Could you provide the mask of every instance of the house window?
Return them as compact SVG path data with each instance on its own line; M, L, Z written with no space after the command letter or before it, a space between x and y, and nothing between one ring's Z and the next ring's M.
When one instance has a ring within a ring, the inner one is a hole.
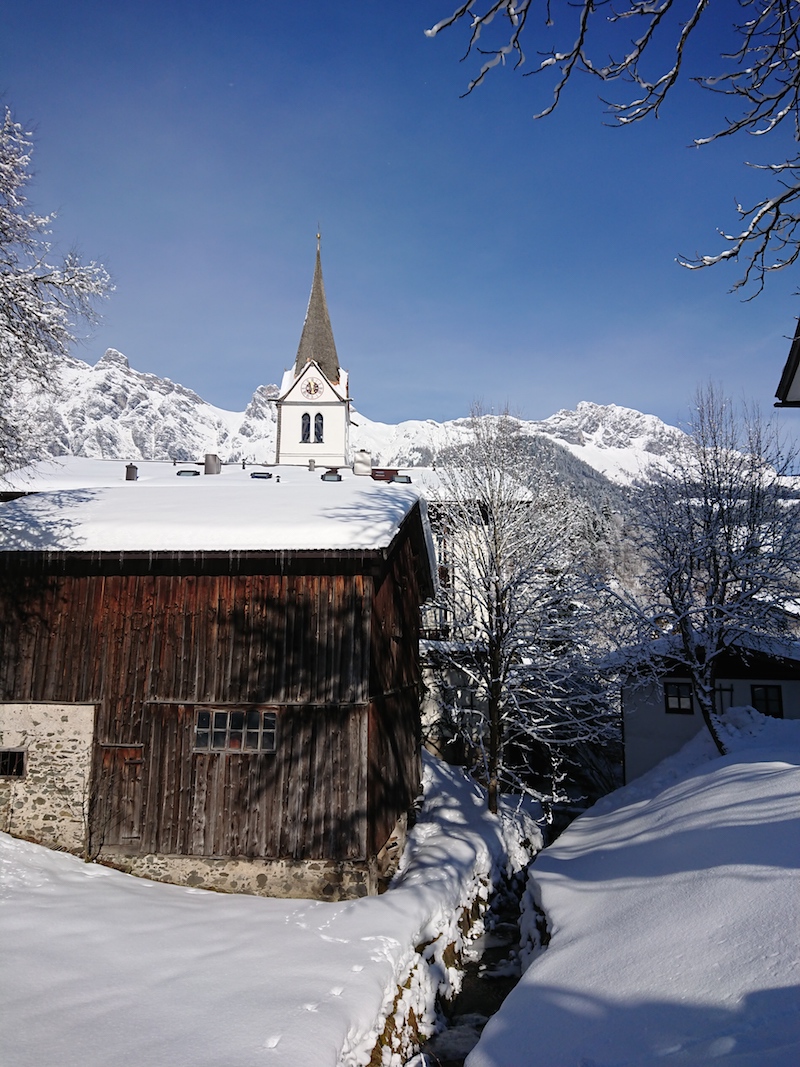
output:
M306 412L301 415L301 443L310 443L310 414Z
M323 416L320 412L315 415L314 426L314 439L315 443L323 443Z
M783 718L781 685L751 685L751 702L753 707L762 714L778 718Z
M667 714L684 714L689 715L694 714L692 690L691 684L687 682L674 682L664 684L665 710Z
M277 719L276 712L253 709L205 709L196 711L195 751L221 751L274 752L276 748L276 737Z
M0 749L0 778L5 777L25 777L25 754L24 750L5 749Z

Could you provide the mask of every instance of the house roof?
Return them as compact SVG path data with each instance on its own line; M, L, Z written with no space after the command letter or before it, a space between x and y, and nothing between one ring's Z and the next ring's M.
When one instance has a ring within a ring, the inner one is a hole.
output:
M419 505L430 575L435 574L435 557L423 499L415 485L378 483L342 468L340 482L322 482L320 472L301 467L247 467L226 464L218 475L203 475L203 464L139 461L137 481L125 481L126 463L67 457L35 465L5 481L6 486L29 494L0 505L0 552L102 553L149 552L229 552L380 551L388 548L413 510ZM197 471L197 476L177 474L181 471Z
M800 677L800 642L776 636L748 633L741 635L736 642L715 656L715 673L717 677L743 679L768 676L794 678ZM630 646L612 653L605 658L604 665L608 668L620 670L624 674L635 675L641 668L656 665L658 671L666 677L687 677L687 669L680 656L680 642L676 635L666 634L659 638L643 644Z
M793 342L776 392L778 400L775 407L800 407L800 379L797 372L800 368L800 320L799 318Z
M308 360L315 360L321 369L332 384L339 383L340 368L327 305L322 274L320 251L318 238L315 268L310 297L294 367L295 378L299 375Z

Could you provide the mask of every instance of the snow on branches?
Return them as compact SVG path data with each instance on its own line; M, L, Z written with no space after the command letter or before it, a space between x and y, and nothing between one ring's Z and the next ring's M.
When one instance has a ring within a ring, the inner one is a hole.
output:
M0 470L29 459L36 432L25 420L24 395L27 390L40 390L51 384L56 360L67 353L79 321L94 322L94 302L111 291L110 278L103 267L93 262L83 265L77 255L70 252L60 263L53 260L47 237L54 215L41 215L28 211L24 188L29 179L32 140L6 107L0 131Z
M536 119L553 113L575 72L590 74L604 83L625 82L633 87L628 99L607 103L614 123L625 126L659 112L668 94L683 75L692 42L691 62L705 64L705 73L690 78L703 88L730 98L731 109L717 129L693 141L699 146L742 132L760 138L786 126L795 147L800 139L800 4L795 0L738 0L739 15L728 24L712 25L710 11L718 12L716 0L629 0L618 8L600 0L486 0L463 3L426 33L430 38L462 21L468 24L470 35L464 59L476 52L483 60L477 75L470 80L465 96L482 83L491 69L510 60L516 69L527 61L523 45L532 38L537 64L524 74L548 74L553 80L549 102L536 113ZM771 163L747 163L774 179L776 188L755 204L738 207L741 226L738 232L720 233L727 245L720 253L679 258L684 267L698 269L742 256L746 269L733 288L761 292L768 274L795 263L800 255L800 152L794 152L786 159Z
M634 536L643 566L637 595L618 591L632 625L630 655L644 667L668 660L681 665L692 681L695 697L719 750L725 750L715 725L714 673L718 658L729 649L765 653L797 635L796 611L800 598L800 502L795 468L797 453L784 447L779 428L752 411L739 412L714 387L698 392L694 418L682 450L671 469L653 473L636 487L634 500L637 531Z
M583 564L585 551L578 503L540 467L534 467L518 422L506 414L492 417L475 410L470 420L468 439L448 451L444 467L437 465L438 485L428 498L440 555L439 619L446 623L445 639L434 643L430 653L445 714L466 743L480 778L487 783L490 809L495 811L499 791L527 791L546 800L561 799L562 763L568 750L579 745L599 745L616 740L616 724L607 710L589 659L591 620Z

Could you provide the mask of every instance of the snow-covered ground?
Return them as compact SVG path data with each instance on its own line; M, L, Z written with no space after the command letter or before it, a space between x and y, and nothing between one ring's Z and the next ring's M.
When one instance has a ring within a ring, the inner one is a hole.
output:
M480 1042L467 1061L468 1067L655 1067L797 1067L800 1056L800 722L772 720L740 709L730 712L726 729L731 755L720 758L704 733L648 774L599 802L538 857L531 870L530 891L547 914L551 938L484 1031ZM528 929L533 930L532 908L526 914Z
M393 888L382 897L337 904L229 896L151 883L0 835L0 1062L5 1067L219 1067L363 1065L393 1011L402 1025L412 1007L424 1033L431 1028L434 990L459 980L441 958L445 944L459 941L458 916L498 869L525 863L520 836L537 834L532 822L497 821L485 812L483 794L458 771L426 758L426 802ZM534 864L530 892L547 913L551 937L485 1031L467 1067L794 1067L800 1060L800 722L771 720L740 709L730 713L726 728L731 755L718 757L704 734L645 776L607 798L573 824ZM404 1052L386 1047L384 1063L399 1067ZM523 919L529 934L535 925L531 906Z
M434 989L459 979L441 960L445 945L460 942L458 918L500 870L528 862L523 839L541 844L535 823L521 813L495 819L485 811L485 796L463 773L425 756L425 804L392 889L383 896L339 904L226 895L147 882L0 834L0 1063L5 1067L248 1067L284 1064L299 1067L365 1065L390 1012L413 1010L424 1031L432 1026ZM405 1057L386 1048L384 1062L398 1065ZM411 978L399 1004L395 1006L397 987ZM414 947L427 944L424 965Z

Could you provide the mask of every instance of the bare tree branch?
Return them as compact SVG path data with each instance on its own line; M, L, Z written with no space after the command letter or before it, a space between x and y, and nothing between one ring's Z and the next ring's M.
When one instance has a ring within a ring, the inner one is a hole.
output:
M447 621L447 634L432 650L446 713L479 757L480 775L487 783L491 810L496 810L498 793L516 784L533 793L529 753L537 751L546 787L536 795L551 802L556 798L562 761L578 746L601 746L618 741L617 721L608 708L591 662L595 650L590 640L597 604L591 604L581 565L586 548L577 503L539 468L534 475L516 421L507 414L492 416L474 410L467 440L449 452L446 466L437 470L439 483L427 493L444 569L438 617Z
M627 100L606 101L615 125L626 126L658 114L668 95L683 75L690 41L698 40L697 26L708 23L708 9L719 10L719 0L630 0L618 11L606 0L516 0L478 0L460 6L425 33L432 37L467 20L471 31L464 60L476 53L484 58L477 76L470 81L465 96L481 84L490 70L513 56L515 69L524 64L523 36L536 42L539 61L534 69L523 73L552 76L551 101L535 113L535 119L553 114L575 72L593 75L604 82L629 82L635 90ZM800 141L800 4L795 0L737 0L740 13L727 28L737 45L732 51L706 46L707 73L690 78L704 89L730 97L736 108L720 128L693 140L696 147L742 133L761 138L789 122L793 141ZM678 258L681 265L695 270L742 257L746 268L732 289L761 291L769 274L795 264L800 250L796 201L800 195L800 156L783 161L750 165L779 181L782 192L770 192L750 208L738 207L743 226L737 234L721 233L728 246L719 253ZM620 55L599 61L594 55L616 31L619 37ZM632 25L639 32L631 41L625 34ZM660 58L666 46L670 58L665 66ZM492 26L493 41L486 43Z
M794 638L795 622L791 610L800 593L796 562L800 553L800 504L787 474L793 473L797 455L785 446L778 426L747 410L740 412L712 386L698 392L692 427L676 465L641 482L636 489L638 532L635 540L645 567L638 595L619 588L616 593L628 612L632 627L632 659L646 666L665 659L680 663L692 680L696 701L721 752L724 747L715 728L715 677L718 658L733 647L742 652L771 651Z

